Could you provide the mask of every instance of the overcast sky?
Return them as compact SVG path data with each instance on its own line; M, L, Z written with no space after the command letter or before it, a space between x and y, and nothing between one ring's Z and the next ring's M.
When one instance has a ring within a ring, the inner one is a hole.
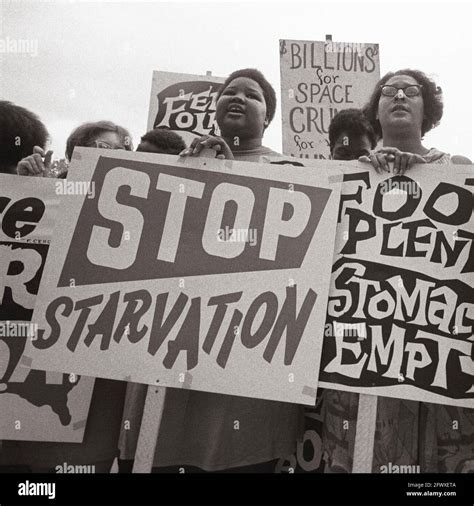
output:
M363 3L357 2L197 2L93 2L71 1L39 2L0 0L1 39L31 40L30 52L20 54L12 52L0 53L0 97L26 107L38 113L52 135L52 146L57 157L63 156L66 138L73 128L84 121L108 119L129 128L136 144L146 127L153 70L203 74L210 69L214 75L226 76L236 68L258 67L273 84L279 98L279 39L325 40L325 34L332 34L334 41L379 43L382 76L386 71L409 67L426 71L444 90L445 110L441 125L425 136L425 145L474 159L473 134L473 9L471 1L433 3L408 1ZM275 150L281 151L281 117L278 112L263 142Z

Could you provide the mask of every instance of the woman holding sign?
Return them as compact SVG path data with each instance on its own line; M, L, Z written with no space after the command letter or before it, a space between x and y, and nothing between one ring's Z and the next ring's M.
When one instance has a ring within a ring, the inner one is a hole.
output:
M203 149L212 149L216 151L216 157L221 158L255 162L259 160L261 156L282 156L261 144L264 132L274 117L276 105L276 96L273 88L259 71L255 69L243 69L233 72L227 79L217 94L216 120L221 132L222 137L204 136L194 139L189 148L182 151L181 156L199 155Z
M274 472L277 459L291 455L295 450L297 441L303 435L303 409L300 405L257 399L172 388L167 389L158 440L154 456L154 472L181 472L185 471ZM259 71L252 69L244 69L232 73L222 86L217 99L216 118L223 137L204 136L194 140L189 148L182 151L181 156L205 156L213 149L219 158L258 162L262 155L279 155L262 145L262 136L275 114L276 98L273 88ZM145 386L136 385L134 394L128 396L125 418L132 430L122 432L121 453L124 459L133 459L137 440L137 432L145 398Z
M87 468L89 472L108 473L118 453L118 441L120 430L120 419L123 409L126 386L125 382L99 378L95 382L84 434L83 443L9 441L5 441L0 456L0 473L4 469L17 472L49 473L62 472L68 468ZM85 123L76 128L67 138L66 155L68 160L72 160L74 148L80 146L104 149L122 149L130 151L132 148L131 137L126 129L109 121L101 121L92 123ZM45 151L39 146L35 146L31 155L25 157L18 164L17 169L18 175L61 177L67 173L55 173L52 158L53 151ZM40 380L45 374L41 371L30 372ZM77 381L77 376L70 375L71 381ZM40 390L40 382L34 386ZM46 397L47 386L44 387Z
M474 447L472 443L474 431L474 410L456 407L379 397L377 411L377 429L375 437L373 472L389 472L400 465L410 465L422 472L470 472L474 465ZM387 74L379 81L365 110L366 114L383 146L366 157L360 157L359 161L370 162L377 172L390 171L389 162L393 162L393 172L400 175L416 163L457 164L471 164L470 160L462 156L452 156L433 148L429 149L422 145L423 136L440 122L443 112L442 93L440 88L421 71L407 69ZM329 470L351 472L357 412L357 394L331 391L326 398L326 421L331 420L331 427L325 427L325 451L328 457ZM329 437L334 426L340 439Z

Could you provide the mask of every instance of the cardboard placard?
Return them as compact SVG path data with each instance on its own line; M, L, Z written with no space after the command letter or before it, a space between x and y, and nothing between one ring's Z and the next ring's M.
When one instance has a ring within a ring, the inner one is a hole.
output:
M343 109L364 107L380 77L379 49L378 44L366 43L347 43L324 41L280 40L280 57L283 154L296 157L315 159L328 159L330 154L328 133L331 120L337 112Z
M4 175L0 175L0 439L44 441L82 442L94 382L89 378L80 378L75 375L52 373L31 369L31 360L25 352L26 344L37 338L37 325L32 316L57 216L59 201L66 182L51 179Z
M219 130L215 118L217 92L225 79L216 76L186 74L158 71L154 71L153 75L147 129L162 128L170 129L180 135L188 146L196 136L209 135L219 135Z
M438 165L418 165L402 176L380 175L356 162L339 164L345 174L341 200L320 376L321 386L360 393L474 408L473 326L474 322L474 259L473 250L474 224L472 204L473 200L474 172L472 166Z
M92 181L95 197L71 196L46 266L46 277L35 311L40 337L28 348L35 367L57 369L58 359L63 370L75 370L83 374L135 382L307 404L315 402L320 349L330 271L340 182L329 183L327 173L304 168L293 171L261 164L138 153L110 152L83 148L75 151L69 182Z

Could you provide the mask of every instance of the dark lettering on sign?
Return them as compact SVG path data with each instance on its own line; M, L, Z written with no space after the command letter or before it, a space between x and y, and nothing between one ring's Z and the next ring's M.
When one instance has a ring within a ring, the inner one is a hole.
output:
M338 84L328 85L329 84L323 85L316 83L309 83L303 82L298 84L295 96L296 101L301 104L309 102L313 104L340 104L345 103L349 104L353 103L351 97L352 84L342 85ZM332 76L334 80L337 76Z
M358 204L362 204L362 193L363 189L370 189L370 173L367 171L363 172L353 173L343 173L343 181L348 182L360 180L364 183L365 186L359 185L355 193L351 194L341 193L339 210L338 215L338 224L341 220L344 207L344 203L348 201L354 201Z
M239 342L244 348L252 349L260 345L263 359L272 364L277 349L284 343L284 366L292 364L305 329L317 299L317 295L312 289L308 290L301 302L297 303L297 285L287 287L282 304L275 293L265 292L257 296L248 308L246 314L231 306L240 300L242 292L224 294L210 298L206 306L217 307L208 329L202 329L201 316L203 302L200 297L191 298L182 291L169 307L169 293L158 293L153 303L149 293L142 290L126 293L114 292L105 301L103 294L74 302L68 296L62 296L50 302L46 310L46 320L49 330L40 329L32 345L39 349L47 349L55 345L60 336L64 337L64 325L67 318L75 318L75 324L68 338L67 347L73 353L80 346L90 347L95 341L99 341L97 352L106 351L126 340L134 344L140 343L147 335L148 340L147 353L153 357L168 342L162 365L170 370L181 353L185 353L187 360L187 369L191 370L198 365L200 349L209 354L215 350L216 337L220 333L224 338L217 353L216 362L221 368L225 368L232 350ZM151 328L140 322L150 310L153 314ZM253 322L262 307L264 311L264 317L257 330ZM225 316L232 311L230 322L223 326ZM183 321L176 330L177 321L185 314ZM100 311L98 316L90 316L93 309ZM175 339L168 337L174 333Z
M69 286L72 278L76 286L111 282L166 278L177 278L189 276L295 268L301 265L327 203L331 190L295 184L291 192L286 183L255 178L181 168L182 177L176 177L174 168L160 165L101 157L92 180L96 189L95 199L85 199L59 281L58 286ZM255 242L220 240L219 231L227 227L231 229L255 231Z
M8 338L0 338L0 387L0 396L9 394L18 396L28 403L35 407L49 406L57 416L60 423L65 427L71 423L72 418L68 404L68 395L77 384L80 378L76 376L73 382L68 374L52 373L31 369L22 365L21 360L25 347L27 338L21 337L10 337ZM5 322L0 322L0 325L5 325Z
M33 232L41 219L45 211L45 205L40 199L32 197L23 198L13 203L10 197L0 197L0 221L1 229L5 235L13 239L22 239Z
M314 407L304 406L305 414L304 421L305 431L303 436L303 440L297 443L296 452L292 455L285 458L280 458L276 464L275 473L320 473L324 472L325 463L323 457L322 439L323 429L323 419L322 415L323 403L323 390L318 388L318 396Z
M339 253L347 255L357 254L359 243L376 238L381 238L378 252L382 255L411 258L424 257L430 262L453 268L462 258L461 273L474 272L474 233L463 228L456 228L451 236L445 229L445 224L457 227L466 226L470 220L473 212L473 196L471 191L453 184L440 182L428 197L422 209L420 205L423 193L417 182L406 176L394 176L379 183L375 190L372 205L372 213L368 213L356 207L351 207L351 202L362 203L362 192L370 188L367 178L361 173L344 175L344 182L356 182L360 179L355 193L341 194L339 217L339 223L343 216L347 216L347 237ZM393 203L393 197L387 189L395 189L408 188L408 191L401 192L401 200L397 209L388 210L388 202ZM449 199L451 211L447 214L443 210L442 203L443 199ZM419 210L423 211L424 218L410 220Z
M157 96L158 104L158 111L152 128L168 128L172 130L185 131L198 135L217 135L215 119L216 103L217 93L222 83L205 81L188 81L174 84L159 92Z
M284 127L283 145L285 154L296 158L315 159L330 159L330 151L328 139L329 126L334 116L341 110L354 107L362 107L369 98L367 94L376 82L379 71L378 64L378 44L353 43L294 41L285 41L285 52L282 61L282 98L284 106Z
M35 338L34 325L30 323L37 294L49 248L48 244L12 242L0 242L0 395L16 395L31 405L36 407L49 406L57 416L60 423L64 426L71 424L71 415L68 405L68 395L80 379L71 382L69 375L58 374L35 370L23 365L21 360L24 352L27 340ZM17 202L17 208L9 208L16 212L6 229L12 231L17 227L16 223L19 218L26 223L39 223L44 211L44 204L37 199L23 199ZM31 209L35 209L39 213L31 215ZM23 226L21 232L27 232Z
M412 385L424 390L458 399L465 398L474 399L473 376L473 345L471 341L474 323L474 288L457 279L440 281L425 275L396 267L356 259L340 258L333 267L331 295L329 299L326 332L327 337L324 342L320 380L355 386L380 387L399 384Z
M318 51L318 47L321 47L319 42L290 42L291 69L321 69L335 71L370 73L374 72L376 68L375 57L378 53L377 46L361 44L341 44L340 50L332 51L327 45L322 51Z
M404 193L406 200L399 209L392 211L385 211L383 207L383 202L384 198L387 193L383 188L387 187L387 182L383 181L377 186L373 203L373 213L377 216L392 221L408 218L413 214L422 198L422 191L414 180L406 176L395 176L390 179L393 183L394 187L399 188L403 188L405 183L412 184L416 189L414 191L412 186L409 191Z
M328 134L329 130L329 125L338 110L333 107L320 107L304 106L306 107L296 106L290 110L289 117L289 122L291 130L297 134L306 133L311 133Z
M35 301L49 248L49 244L43 244L8 242L0 242L0 320L23 321L30 321Z

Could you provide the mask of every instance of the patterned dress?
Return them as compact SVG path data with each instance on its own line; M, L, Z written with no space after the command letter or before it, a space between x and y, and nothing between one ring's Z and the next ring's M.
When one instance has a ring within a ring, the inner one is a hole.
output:
M378 397L373 466L372 471L379 474L383 466L390 464L419 466L420 472L449 473L460 472L474 472L474 410L465 408L382 397ZM323 394L323 450L326 462L326 472L352 472L359 395L354 393L330 390L324 390ZM427 163L452 164L450 155L432 148L424 157Z

